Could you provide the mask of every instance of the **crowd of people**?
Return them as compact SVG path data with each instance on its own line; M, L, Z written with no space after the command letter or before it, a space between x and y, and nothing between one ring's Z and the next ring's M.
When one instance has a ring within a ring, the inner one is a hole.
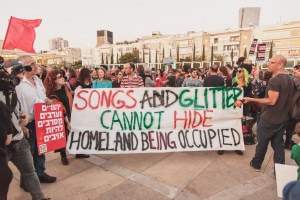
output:
M56 181L56 177L47 175L45 165L45 154L39 155L37 148L35 123L33 107L35 102L43 102L48 105L54 102L61 102L64 109L64 121L67 135L71 128L72 103L75 90L82 88L126 88L149 87L238 87L244 91L242 123L250 119L253 123L257 123L257 144L255 154L249 165L259 172L270 141L274 152L274 163L285 164L284 149L291 149L295 143L292 139L298 121L289 117L289 104L292 100L294 92L294 85L300 86L300 65L295 66L291 73L287 73L285 69L287 62L285 56L275 55L268 63L268 71L264 72L253 64L248 64L246 58L242 57L237 61L237 65L233 67L229 64L222 66L213 65L207 70L200 68L191 68L185 65L178 69L171 68L167 71L141 65L136 67L134 63L126 63L123 68L110 68L104 64L94 69L83 68L79 69L67 68L53 68L37 65L32 56L20 56L17 60L13 59L7 61L3 64L7 71L22 62L23 70L18 76L20 81L9 98L15 103L8 110L3 103L7 102L7 98L2 93L0 106L1 116L7 116L7 121L1 121L1 140L0 157L6 159L1 159L0 178L2 180L0 188L0 199L6 199L9 184L12 175L6 161L11 160L17 167L21 173L20 186L25 192L30 192L33 199L44 199L40 183L52 183ZM61 154L61 161L63 165L69 165L66 148L55 150ZM10 109L17 115L14 123L9 127L10 121ZM77 154L75 158L88 158L89 155ZM243 151L237 150L237 155L243 155ZM218 151L219 156L225 151Z

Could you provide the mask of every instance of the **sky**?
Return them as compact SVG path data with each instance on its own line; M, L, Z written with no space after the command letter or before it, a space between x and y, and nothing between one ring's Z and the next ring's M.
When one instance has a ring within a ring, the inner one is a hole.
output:
M126 40L134 40L140 37L151 35L152 31L159 31L163 34L181 34L191 31L209 31L220 30L228 28L238 28L239 9L242 7L261 7L260 26L273 25L281 22L296 21L300 21L300 0L205 0L102 0L27 0L23 1L19 0L6 0L1 2L0 21L0 39L4 40L10 16L25 19L43 19L42 23L36 30L36 38L34 46L36 51L45 50L49 50L49 39L57 37L61 37L69 41L69 46L78 48L91 47L96 47L96 34L97 30L109 30L113 32L114 42L118 42Z

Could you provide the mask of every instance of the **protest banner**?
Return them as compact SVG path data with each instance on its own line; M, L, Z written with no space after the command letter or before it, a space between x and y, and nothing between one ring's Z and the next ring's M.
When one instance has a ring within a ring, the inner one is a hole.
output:
M67 146L68 151L72 154L82 153L89 154L139 153L149 153L191 151L218 150L244 150L244 145L241 124L242 108L233 106L236 100L242 98L243 94L242 89L228 87L206 88L201 87L197 88L169 88L136 88L132 89L128 88L116 89L81 89L76 91L73 104L71 121L72 129L68 137Z
M260 43L262 44L258 44L257 47L257 55L256 60L259 61L263 61L265 60L266 52L266 43Z
M254 55L256 48L258 39L257 41L257 39L253 39L249 52L249 55Z
M61 102L56 102L48 106L43 103L36 103L34 106L35 114L35 118L36 134L38 151L39 155L55 150L66 147L66 139L64 123L63 108Z

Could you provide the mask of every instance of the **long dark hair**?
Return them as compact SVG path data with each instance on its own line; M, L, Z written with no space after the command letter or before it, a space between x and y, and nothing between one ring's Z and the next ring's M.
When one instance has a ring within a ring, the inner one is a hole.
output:
M91 79L90 70L87 68L82 68L79 73L78 78L77 76L77 81L82 84L84 84L85 79L86 80L89 80L91 83Z

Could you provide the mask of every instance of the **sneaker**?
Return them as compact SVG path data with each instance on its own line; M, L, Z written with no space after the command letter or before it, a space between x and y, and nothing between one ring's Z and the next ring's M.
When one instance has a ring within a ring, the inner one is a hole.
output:
M39 176L40 183L52 183L56 181L58 179L55 177L49 176L49 175L45 173L45 175L40 177Z
M66 157L62 157L61 160L63 165L69 165L69 162L67 158Z
M219 150L217 151L218 155L223 155L224 154L224 150Z
M250 161L250 166L255 169L256 172L260 172L261 170L261 168L256 166L254 166L252 161Z
M89 158L90 156L91 155L83 154L76 154L76 156L74 157L79 158Z
M29 192L28 188L27 187L23 181L21 182L20 183L20 188L22 188L25 192Z
M243 155L243 151L239 150L235 150L235 152L239 155Z

